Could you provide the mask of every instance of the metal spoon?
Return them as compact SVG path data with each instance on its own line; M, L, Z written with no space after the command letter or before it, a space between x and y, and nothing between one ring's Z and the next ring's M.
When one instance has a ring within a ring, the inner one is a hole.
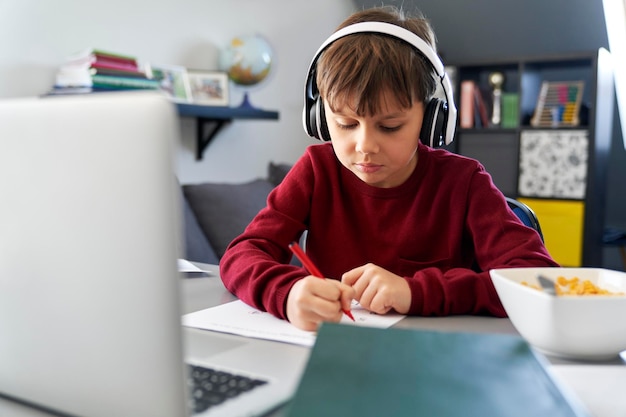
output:
M551 295L555 296L556 294L555 282L548 278L542 275L538 275L538 279L540 284L544 291L545 292Z

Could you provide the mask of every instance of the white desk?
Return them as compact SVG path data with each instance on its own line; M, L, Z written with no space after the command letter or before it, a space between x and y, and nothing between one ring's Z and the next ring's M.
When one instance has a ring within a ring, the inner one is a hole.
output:
M549 357L552 372L562 383L563 387L576 395L589 410L594 417L626 417L626 354L622 352L622 358L609 362L596 363L568 361ZM402 328L427 329L516 334L516 331L508 319L501 319L486 317L461 316L439 318L407 317L393 327ZM234 296L226 291L219 278L217 267L209 265L200 265L205 269L213 271L215 275L207 278L189 278L181 281L181 289L184 302L184 314L235 300ZM4 399L0 397L0 416L29 417L49 417L50 414ZM271 415L275 417L282 415L280 410ZM309 348L297 347L305 350Z
M594 417L626 417L626 352L622 352L622 357L610 362L587 362L571 361L548 356L553 374L562 382L563 388L569 390L580 399ZM465 316L453 316L449 317L406 317L393 327L404 328L518 334L509 320L489 317ZM209 278L196 278L185 280L182 290L186 313L231 301L237 299L225 290L214 266L201 265L206 269L216 271L216 276ZM281 416L279 412L271 416Z

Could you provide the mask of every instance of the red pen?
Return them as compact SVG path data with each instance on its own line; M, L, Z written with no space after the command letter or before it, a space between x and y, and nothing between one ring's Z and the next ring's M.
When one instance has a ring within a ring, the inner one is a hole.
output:
M317 268L311 260L302 249L297 242L294 242L289 245L289 247L294 254L300 261L303 265L312 275L320 278L324 278L321 272ZM350 310L343 309L344 314L346 314L352 321L356 321L355 320Z

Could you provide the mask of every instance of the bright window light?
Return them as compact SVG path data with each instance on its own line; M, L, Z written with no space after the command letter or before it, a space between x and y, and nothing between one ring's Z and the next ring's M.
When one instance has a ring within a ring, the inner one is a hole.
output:
M613 61L616 94L624 144L626 149L626 0L603 0L604 14L606 23L609 45Z

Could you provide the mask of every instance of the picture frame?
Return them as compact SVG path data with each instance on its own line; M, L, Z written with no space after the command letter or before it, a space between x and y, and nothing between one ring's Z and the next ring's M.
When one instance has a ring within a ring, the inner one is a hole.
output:
M229 82L228 73L220 71L189 69L188 75L191 91L192 101L196 104L212 106L229 106Z
M159 81L161 90L172 100L178 102L191 102L192 100L190 85L186 68L182 66L166 65L152 65L150 69L152 78Z

